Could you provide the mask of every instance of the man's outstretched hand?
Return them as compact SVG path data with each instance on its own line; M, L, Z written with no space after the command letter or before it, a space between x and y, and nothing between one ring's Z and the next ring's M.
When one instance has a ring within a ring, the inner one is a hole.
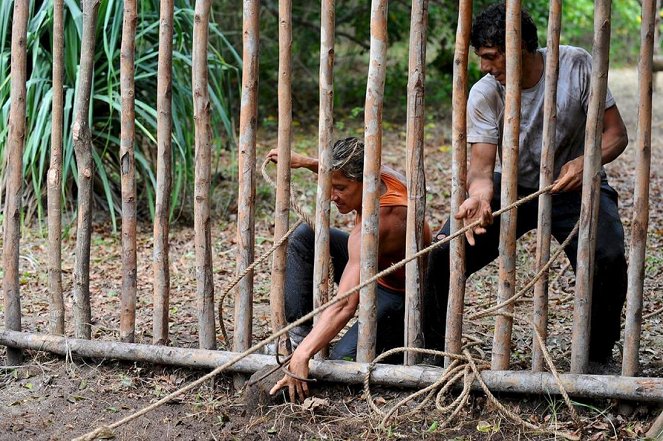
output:
M552 193L557 193L575 191L581 188L583 179L584 157L580 156L564 164L560 171L559 177L555 181L552 189L551 190Z
M311 158L306 156L295 152L291 152L291 156L290 163L291 168L300 168L304 167L309 168L316 162ZM267 153L266 158L275 163L279 162L278 161L278 149L272 149Z
M273 395L283 388L287 387L290 400L294 402L298 399L302 402L309 394L308 384L289 375L285 375L282 379L278 381L270 391L270 395ZM295 376L301 378L308 378L309 370L308 363L309 359L307 358L304 360L294 354L287 369Z
M482 220L480 224L472 229L468 230L465 234L468 242L473 247L475 244L474 234L484 234L487 226L492 224L493 222L492 210L489 201L475 197L469 197L461 205L458 212L455 216L456 220L464 220L464 227L478 220Z

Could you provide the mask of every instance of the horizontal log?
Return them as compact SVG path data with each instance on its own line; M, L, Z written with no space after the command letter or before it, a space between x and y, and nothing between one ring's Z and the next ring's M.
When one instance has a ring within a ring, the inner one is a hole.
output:
M662 71L663 71L663 56L654 56L653 59L653 72Z
M32 334L7 330L0 332L0 345L23 349L45 351L61 355L71 354L86 357L111 359L205 369L213 369L235 358L239 354L231 352L95 340L71 339L59 336ZM628 377L575 374L559 374L568 395L594 399L609 398L640 401L663 402L663 378ZM558 394L559 390L551 374L544 372L516 371L485 371L481 374L490 391L499 392L537 394ZM377 364L372 375L372 384L408 388L423 388L435 382L444 372L443 368L421 365L409 366ZM362 384L368 364L343 361L324 361L312 360L311 365L311 375L321 380L349 384ZM275 365L275 357L261 354L252 354L237 362L228 371L250 375L268 365ZM479 389L477 382L473 388Z

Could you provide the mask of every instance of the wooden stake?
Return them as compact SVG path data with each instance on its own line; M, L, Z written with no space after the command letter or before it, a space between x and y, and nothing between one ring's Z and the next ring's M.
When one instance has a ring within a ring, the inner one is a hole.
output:
M609 58L611 0L596 0L595 5L594 28L594 43L592 53L592 65L591 84L586 125L583 178L578 246L572 340L571 373L583 373L587 371L589 359L589 346L594 260L601 179L601 145L606 96Z
M63 335L65 330L64 325L65 316L62 283L61 252L61 195L62 161L64 95L64 30L63 26L64 18L64 11L63 0L53 0L53 68L52 75L53 86L50 163L47 183L48 217L48 283L50 296L49 315L49 332L58 335Z
M135 337L135 323L137 280L136 233L136 192L134 151L135 137L135 83L134 79L135 71L135 44L137 13L136 0L124 0L124 10L121 49L120 72L121 104L120 166L121 174L122 212L122 289L120 301L120 339L125 342L133 342Z
M139 362L206 369L213 369L238 357L237 353L188 348L178 348L130 343L69 339L58 336L30 334L12 331L0 331L0 344L27 349L52 352L64 356L75 355L85 357L125 360ZM609 398L663 403L663 378L653 378L589 375L560 374L561 383L569 395L594 399ZM482 376L489 389L494 392L537 394L559 394L559 388L551 373L522 371L483 371ZM438 380L445 371L441 368L422 365L408 366L377 364L371 374L371 384L394 387L423 388ZM310 364L311 376L324 381L352 384L362 384L369 364L336 360L330 361L313 360ZM274 356L251 354L234 363L227 371L251 374L268 365L275 365ZM479 385L475 382L472 389L479 391Z
M169 268L169 226L170 202L172 179L171 175L172 145L172 53L173 19L174 7L173 0L161 0L160 9L159 57L158 61L157 84L157 164L156 177L157 181L154 226L153 234L154 238L153 263L154 283L153 303L154 307L153 316L153 344L167 344L169 340L168 320L169 312L170 279Z
M388 41L387 28L387 12L388 2L384 0L373 0L371 4L371 21L370 25L371 43L365 109L365 139L363 193L362 197L361 260L360 280L364 281L375 275L378 270L379 224L380 205L379 201L381 184L382 114L386 73L386 57ZM375 356L375 346L377 330L377 283L373 283L360 290L359 317L359 332L357 348L357 362L371 362Z
M424 159L424 140L425 110L424 106L426 39L428 19L428 0L417 0L412 2L410 33L406 136L407 153L406 166L408 201L406 243L406 257L410 257L423 247L426 198ZM422 312L423 294L422 290L423 272L425 260L418 259L406 264L405 325L405 345L412 347L423 347ZM405 352L405 365L415 365L421 359L417 353Z
M539 188L545 188L553 182L556 123L557 118L556 109L557 87L559 68L559 50L562 4L561 0L550 0L549 9L547 49L546 58L543 134L543 140L540 164ZM539 197L538 206L536 264L537 273L545 266L550 257L551 229L552 197L551 193L544 193ZM545 341L547 334L548 308L548 272L546 271L536 283L534 289L533 321L537 330ZM544 360L542 351L533 336L532 355L532 370L541 372L544 368Z
M639 65L639 99L637 140L635 168L636 172L633 211L631 226L631 243L629 247L628 284L622 373L626 376L636 376L639 369L639 354L642 320L643 290L646 246L649 212L649 190L651 155L652 97L652 62L654 39L655 1L644 1L642 6L641 45Z
M4 212L3 262L4 268L3 285L5 328L9 330L20 331L21 327L19 268L19 255L21 212L23 152L26 135L26 92L27 70L27 30L29 7L27 0L15 0L12 23L11 54L11 76L9 132L6 150L6 196ZM7 365L20 365L22 358L21 350L7 348Z
M274 238L275 242L285 235L289 228L290 190L291 173L290 168L292 121L291 61L292 57L291 49L292 45L292 0L279 0L279 62L278 97L278 150L276 204L274 216ZM272 276L270 288L271 322L273 332L277 332L286 325L284 293L287 241L274 251L272 265ZM286 350L283 344L282 349Z
M521 17L521 2L517 0L507 0L506 5L506 94L504 116L504 131L502 147L501 207L514 203L517 198L519 131L520 127L522 58ZM516 236L517 210L511 210L502 215L500 221L499 252L499 278L497 302L500 303L515 295L516 274L515 270L516 258ZM512 325L512 318L505 316L497 316L494 335L491 370L507 370L509 365ZM503 309L510 314L514 309L512 304Z
M472 0L464 0L459 3L458 23L454 56L453 79L452 116L452 173L451 214L457 213L460 206L466 199L467 165L467 131L466 127L468 87L468 63L471 27L472 23ZM461 236L450 242L450 268L449 291L446 320L445 343L445 351L452 353L461 354L461 345L466 274L465 269L465 238ZM457 231L464 226L462 221L457 220L453 214L450 218L451 233ZM445 358L445 366L449 365L451 359Z
M335 282L329 279L330 257L329 238L330 216L331 181L332 143L334 126L333 111L334 49L335 27L335 0L322 0L321 5L321 24L319 92L318 172L315 221L315 254L313 278L313 307L317 308L328 301L330 287ZM325 347L317 354L316 358L326 357L329 349ZM318 320L316 316L314 323Z
M239 153L238 158L239 180L237 246L238 247L237 268L238 275L250 266L254 259L255 213L255 186L257 121L259 28L259 0L244 0L242 94L241 103ZM238 285L235 297L235 332L233 342L233 349L238 352L244 351L251 346L252 332L253 288L253 270Z
M91 134L88 122L93 75L97 13L99 5L99 0L82 0L83 25L78 86L75 99L75 117L72 129L72 135L78 170L78 222L75 253L73 294L75 330L74 335L78 338L91 339L91 315L89 286L90 272L90 248L91 234L94 167L92 159L92 145Z
M209 17L212 0L196 0L193 34L192 67L192 76L195 134L195 188L194 217L197 293L197 303L199 330L199 346L204 349L216 349L216 341L214 321L214 293L212 261L210 211L211 147L210 108L208 86L208 67L207 60Z

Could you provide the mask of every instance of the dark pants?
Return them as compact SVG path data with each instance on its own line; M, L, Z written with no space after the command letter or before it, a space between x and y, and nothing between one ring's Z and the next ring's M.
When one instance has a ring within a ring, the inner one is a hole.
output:
M613 345L620 337L621 312L625 301L627 283L623 228L618 213L618 194L604 181L601 188L593 279L591 319L590 348L589 358L593 361L602 361L611 356ZM427 348L443 348L449 284L449 248L446 244L430 252L429 258L425 298L425 335ZM581 192L573 192L552 195L551 233L560 244L565 240L579 218L581 203ZM466 277L494 260L498 255L500 221L499 216L483 235L475 235L476 245L471 247L466 241ZM517 217L517 237L537 227L538 199L518 207ZM564 250L575 272L578 245L577 235ZM494 196L491 204L494 211L500 206L500 175L495 173L494 186ZM438 234L449 235L450 226L448 221ZM534 191L519 188L519 198Z
M285 284L285 304L286 320L291 323L313 310L314 231L307 225L301 225L291 235L288 243ZM376 349L377 353L402 345L404 328L404 294L390 290L378 285L377 294L377 334ZM330 253L334 270L335 281L338 283L348 260L348 254L347 245L349 234L340 230L331 228L330 233ZM349 359L354 360L356 356L358 332L358 323L355 323L333 347L330 355L331 359Z

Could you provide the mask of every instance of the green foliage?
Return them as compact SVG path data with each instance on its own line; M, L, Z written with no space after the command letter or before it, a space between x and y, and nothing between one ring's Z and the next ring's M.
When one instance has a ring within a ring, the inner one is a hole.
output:
M115 228L115 219L120 207L119 145L121 100L119 88L119 71L123 8L122 0L101 0L98 17L95 59L95 68L90 117L94 147L93 156L96 168L95 199L101 208L109 211ZM44 212L51 126L52 74L52 31L53 9L52 0L30 0L31 13L28 32L27 135L23 159L24 189L27 220L35 210L39 219L43 218ZM153 212L156 178L156 95L159 25L159 0L139 0L136 44L135 73L136 134L135 155L140 214L145 217ZM178 210L187 200L186 189L192 185L194 153L193 105L191 91L191 55L194 14L192 0L176 0L174 19L172 92L173 132L173 174L172 211ZM217 26L211 23L208 54L213 141L218 153L234 145L235 140L232 104L236 99L241 59ZM65 92L65 102L62 191L69 209L74 210L76 167L71 133L75 87L77 79L83 16L76 0L65 0ZM2 117L0 124L0 153L3 157L8 131L11 22L14 2L7 0L0 5L0 98Z

